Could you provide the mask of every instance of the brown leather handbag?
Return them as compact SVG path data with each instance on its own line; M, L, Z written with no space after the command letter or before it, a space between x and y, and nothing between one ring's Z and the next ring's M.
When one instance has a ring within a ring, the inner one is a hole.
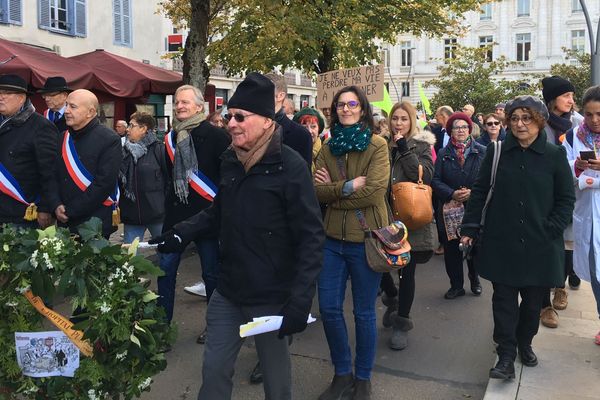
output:
M391 192L393 213L394 219L402 221L409 230L415 230L424 226L433 220L432 194L432 188L428 185L424 184L422 179L423 175L423 167L419 163L418 170L418 183L408 182L401 182L393 184Z

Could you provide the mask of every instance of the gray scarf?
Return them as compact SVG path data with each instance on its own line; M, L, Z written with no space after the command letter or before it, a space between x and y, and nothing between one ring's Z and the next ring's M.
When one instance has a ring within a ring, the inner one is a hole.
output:
M189 178L197 169L197 158L192 138L190 132L199 125L205 118L204 113L199 113L184 121L174 120L174 130L177 134L173 167L173 180L175 193L181 202L187 204L187 199L189 192L189 186L188 182Z
M136 201L135 191L133 187L135 168L138 160L147 153L149 146L158 140L153 130L149 130L143 138L139 141L134 143L127 140L122 150L123 154L123 159L119 173L119 178L122 184L124 194L129 200Z

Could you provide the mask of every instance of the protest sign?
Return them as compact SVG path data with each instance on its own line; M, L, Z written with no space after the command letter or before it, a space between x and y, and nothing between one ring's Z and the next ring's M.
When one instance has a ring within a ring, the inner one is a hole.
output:
M318 75L317 82L317 105L319 109L330 108L334 94L344 87L353 85L358 87L364 91L370 103L384 100L384 68L380 65L367 66L331 71Z

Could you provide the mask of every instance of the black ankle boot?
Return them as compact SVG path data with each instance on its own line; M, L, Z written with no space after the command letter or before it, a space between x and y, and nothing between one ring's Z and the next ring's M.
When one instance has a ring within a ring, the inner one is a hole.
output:
M329 387L319 396L318 400L346 400L350 398L354 384L354 380L352 374L345 375L335 375Z
M370 380L355 379L352 400L371 400L371 384Z
M490 370L489 377L495 379L503 379L505 380L510 379L514 379L515 377L514 363L511 359L507 358L500 358L496 365Z
M519 354L522 364L529 367L533 367L538 365L538 361L537 357L533 351L531 345L527 345L529 346L523 346L519 348Z

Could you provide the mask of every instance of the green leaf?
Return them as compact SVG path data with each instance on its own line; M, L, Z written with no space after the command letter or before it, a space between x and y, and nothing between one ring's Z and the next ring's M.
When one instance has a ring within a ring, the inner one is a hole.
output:
M142 300L145 302L150 302L160 297L155 293L151 291L147 291L145 295L143 296Z
M95 237L101 237L102 229L102 221L96 217L92 217L92 218L79 226L77 230L82 240L86 242L90 240Z
M141 256L134 256L128 262L141 272L154 276L163 276L164 272L159 267L155 265L150 261Z
M132 333L130 336L130 341L134 343L139 347L141 348L141 344L138 338Z

